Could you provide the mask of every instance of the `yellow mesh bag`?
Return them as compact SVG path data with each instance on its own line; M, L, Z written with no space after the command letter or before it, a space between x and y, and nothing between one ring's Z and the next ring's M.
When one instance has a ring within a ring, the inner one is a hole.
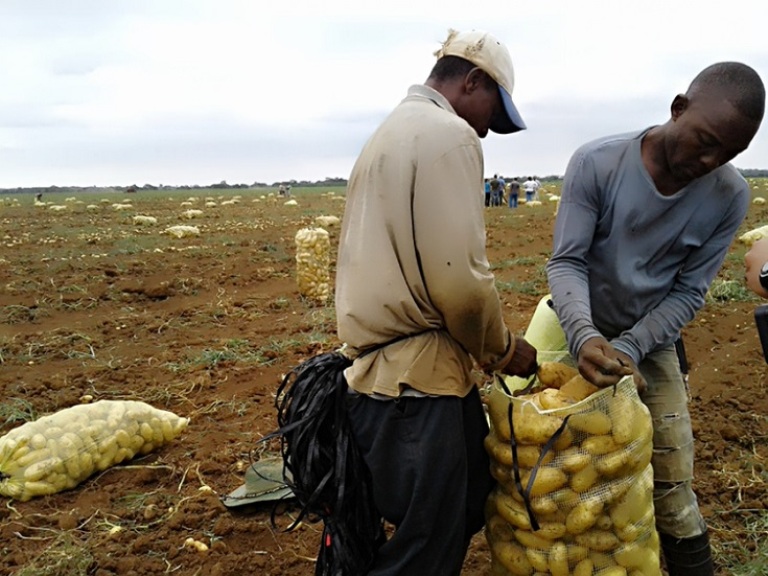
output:
M74 406L17 427L0 438L0 494L25 502L35 496L51 494L74 487L94 473L132 458L137 454L146 454L174 439L186 428L189 420L139 401L117 401L104 400L93 403Z
M486 504L486 535L492 556L492 574L499 576L545 574L556 576L599 574L603 576L660 576L659 543L655 528L653 504L652 425L650 414L639 398L632 378L628 375L614 387L601 390L578 402L546 410L545 389L538 393L517 397L509 396L498 381L492 389L488 403L491 428L486 444L492 462L491 469L497 483Z
M330 241L328 232L322 228L302 228L295 234L296 256L296 273L299 292L302 296L318 303L325 303L330 296Z

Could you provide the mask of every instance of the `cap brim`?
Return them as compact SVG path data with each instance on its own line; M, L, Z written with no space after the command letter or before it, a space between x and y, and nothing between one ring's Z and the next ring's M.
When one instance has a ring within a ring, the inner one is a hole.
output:
M511 95L499 84L499 92L507 115L501 115L490 125L490 130L499 134L510 134L527 128L512 100Z
M229 494L221 498L222 503L228 507L233 507L262 502L270 502L292 498L294 495L283 479L283 465L281 457L276 459L265 459L251 465L245 471L245 484L239 487Z

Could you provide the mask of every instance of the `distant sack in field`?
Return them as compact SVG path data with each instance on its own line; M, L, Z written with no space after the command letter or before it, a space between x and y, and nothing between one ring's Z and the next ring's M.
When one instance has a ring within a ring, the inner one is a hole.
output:
M0 439L0 494L22 501L38 496L56 493L76 486L93 474L130 459L137 454L147 454L174 439L186 428L189 420L139 401L117 401L104 400L89 404L73 406L13 429Z
M300 294L304 297L319 303L325 303L330 295L330 241L328 233L324 228L302 228L295 234L296 254L296 267L297 283Z
M753 229L745 233L739 237L739 241L740 241L748 246L750 246L755 242L767 236L768 236L768 225L764 225L764 226Z

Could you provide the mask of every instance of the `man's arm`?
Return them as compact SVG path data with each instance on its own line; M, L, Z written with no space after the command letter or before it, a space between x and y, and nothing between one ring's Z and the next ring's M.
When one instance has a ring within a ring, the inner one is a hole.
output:
M592 323L587 257L593 238L599 212L598 193L593 189L594 176L591 165L581 152L577 152L571 159L567 168L561 192L560 204L555 224L553 253L546 266L546 271L555 309L566 336L571 354L576 358L583 343L590 338L602 336Z
M577 151L569 163L564 179L555 227L553 254L546 267L553 303L573 357L577 359L581 374L597 386L606 386L614 384L623 376L636 371L636 367L622 353L615 350L595 327L592 319L587 258L592 243L600 209L600 199L594 170L590 161L581 151ZM638 372L637 382L639 389L645 385Z

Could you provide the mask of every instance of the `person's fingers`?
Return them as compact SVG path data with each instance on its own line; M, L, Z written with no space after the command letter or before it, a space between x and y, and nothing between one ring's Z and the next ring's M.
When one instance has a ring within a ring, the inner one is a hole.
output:
M633 372L633 380L637 390L638 394L642 395L647 388L647 383L645 379L639 371Z
M618 383L620 379L624 377L624 375L614 374L604 372L596 366L594 365L579 370L582 376L596 386L600 388L612 386Z

